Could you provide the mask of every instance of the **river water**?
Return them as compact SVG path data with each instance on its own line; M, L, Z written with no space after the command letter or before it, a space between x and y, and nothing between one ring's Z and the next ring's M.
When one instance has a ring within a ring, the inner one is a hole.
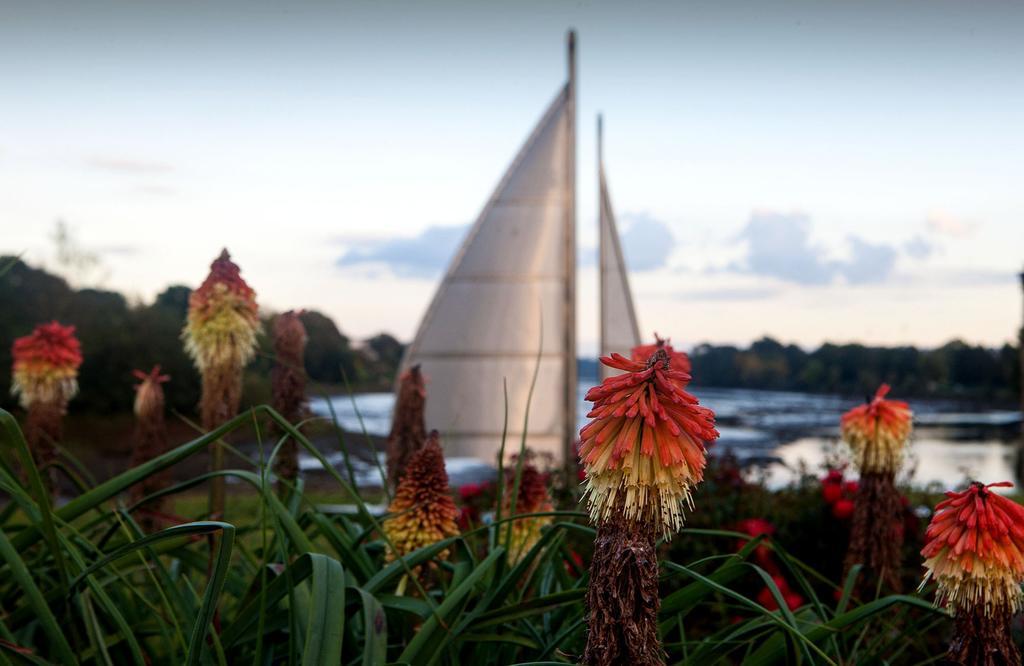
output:
M839 414L861 402L855 398L791 392L692 387L692 392L717 415L721 437L711 449L712 455L730 451L747 464L748 474L762 479L773 488L789 483L805 469L818 475L827 461L843 458L844 450L838 443ZM1020 411L967 409L952 401L910 401L915 414L915 429L903 478L917 486L956 487L969 478L989 482L1014 479L1014 459L1020 436ZM388 435L394 399L391 393L365 393L330 397L338 421L345 430L383 436ZM448 463L453 485L487 476L487 461L451 458ZM580 381L578 421L582 427L589 404L582 399L591 382ZM312 400L311 409L319 416L331 415L325 398ZM368 486L380 481L376 470L368 468L359 475Z

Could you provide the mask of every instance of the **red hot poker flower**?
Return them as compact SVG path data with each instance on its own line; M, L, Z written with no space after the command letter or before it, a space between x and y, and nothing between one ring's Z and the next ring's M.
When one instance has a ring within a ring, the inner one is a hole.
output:
M607 520L620 504L627 522L645 522L666 537L682 527L684 504L690 504L690 490L702 480L705 463L705 444L718 438L712 410L699 406L697 398L684 391L691 375L672 368L669 353L663 348L657 350L646 363L629 360L618 354L602 358L602 363L624 373L607 378L600 386L590 389L585 399L595 404L588 416L593 420L581 430L581 458L587 472L586 491L592 520L600 524Z
M424 446L412 455L389 508L392 517L385 521L384 528L396 550L388 549L387 560L391 561L423 547L430 545L458 533L456 521L458 511L451 496L444 458L437 431L433 431ZM446 551L438 556L444 559Z
M1024 578L1024 507L991 491L992 487L1012 487L1008 481L986 485L975 482L962 492L946 492L947 499L938 504L926 532L926 544L921 553L926 559L924 565L928 569L922 586L933 576L938 584L937 598L941 602L947 602L954 612L982 607L986 615L1020 611L1024 598L1020 585Z
M211 367L242 367L251 359L255 351L257 332L259 328L258 308L254 292L241 276L239 266L231 260L226 248L211 265L210 273L200 287L191 294L186 326L183 332L187 350L201 372Z
M884 399L891 389L888 384L882 384L871 401L850 410L841 417L841 434L854 453L855 460L861 472L893 472L899 469L902 461L903 447L910 435L912 427L912 413L907 403Z
M77 372L83 360L79 341L75 336L75 327L54 322L38 325L31 334L17 339L13 342L12 394L19 397L21 405L26 408L35 403L40 403L56 405L63 409L68 401L77 393Z

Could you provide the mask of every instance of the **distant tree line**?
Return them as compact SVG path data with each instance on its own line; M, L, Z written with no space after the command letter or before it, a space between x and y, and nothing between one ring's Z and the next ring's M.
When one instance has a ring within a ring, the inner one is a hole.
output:
M136 368L146 370L158 363L173 379L165 387L170 407L191 414L199 400L200 378L185 353L180 336L185 321L191 289L185 286L171 286L160 293L152 304L130 303L121 293L94 289L74 289L62 278L10 257L0 257L0 295L0 405L10 410L15 403L10 394L11 346L14 339L30 332L36 324L56 320L75 326L85 356L79 375L80 392L71 405L76 412L112 413L130 410L134 395L131 371ZM355 347L328 316L313 310L301 314L308 336L304 366L311 380L325 385L342 386L346 378L355 390L389 390L405 347L392 336L382 333ZM247 368L243 397L248 404L266 402L269 398L269 370L273 363L270 327L272 316L266 316L257 359Z
M744 348L727 345L700 344L690 352L695 386L745 388L810 392L857 396L873 393L881 382L889 383L897 396L946 398L983 401L991 405L1018 406L1021 380L1018 348L1008 344L998 348L974 346L955 340L935 349L920 349L913 347L872 347L856 344L839 345L828 343L810 352L792 344L784 345L767 336ZM580 378L585 381L597 382L597 360L580 358L578 366Z
M698 345L691 354L695 382L704 386L733 387L834 393L844 395L870 394L882 382L890 383L896 396L935 397L954 398L1015 405L1020 388L1020 364L1017 347L1007 344L995 349L970 345L956 339L935 349L920 349L913 347L872 347L856 344L839 345L827 343L809 352L795 345L784 345L772 338L762 338L744 349L733 346Z

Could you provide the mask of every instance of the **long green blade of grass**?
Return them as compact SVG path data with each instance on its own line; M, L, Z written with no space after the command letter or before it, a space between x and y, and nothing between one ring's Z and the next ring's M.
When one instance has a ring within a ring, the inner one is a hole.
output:
M336 666L341 659L345 617L345 589L344 572L340 563L336 560L325 557L319 557L312 560L313 568L312 602L303 652L303 666Z
M67 666L72 666L79 663L66 638L63 630L52 612L43 595L22 559L2 529L0 529L0 555L7 564L20 590L33 610L49 640L58 660Z

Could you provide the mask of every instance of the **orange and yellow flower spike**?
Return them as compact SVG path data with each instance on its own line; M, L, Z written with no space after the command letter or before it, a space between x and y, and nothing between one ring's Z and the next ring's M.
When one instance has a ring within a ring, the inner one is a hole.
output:
M1024 600L1021 585L1024 580L1024 507L990 490L994 487L1011 487L1009 482L987 484L973 483L963 492L946 492L947 499L938 504L926 532L926 545L922 551L927 571L923 585L934 577L938 586L938 601L947 603L953 612L980 606L987 615L1008 611L1013 614L1021 610Z
M229 253L224 249L220 255L211 265L210 273L201 286L190 295L186 327L183 332L186 349L202 373L212 368L234 367L241 368L253 357L256 347L256 336L259 328L258 309L254 292L242 278L238 265L231 261Z
M706 458L705 444L718 438L713 411L699 405L697 398L685 391L691 375L672 367L672 355L660 346L645 362L634 361L617 354L602 358L601 363L624 372L608 378L599 386L592 388L585 397L595 405L588 415L593 420L581 430L580 456L587 473L585 491L592 520L600 525L616 511L622 511L627 521L648 524L658 533L667 537L682 527L684 507L691 504L691 489L702 481Z
M882 384L871 401L850 410L841 416L841 435L854 454L855 462L861 472L895 472L901 467L905 445L911 433L913 415L907 403L884 399L891 389L888 384Z
M410 457L404 475L400 481L395 495L389 507L390 518L385 521L384 530L394 547L388 549L387 560L391 561L421 548L458 534L456 519L458 511L451 494L443 455L440 445L437 431L432 431L425 445ZM442 559L448 555L446 551L438 556Z
M15 339L12 349L13 366L12 371L12 394L18 398L21 405L27 409L34 404L58 405L62 413L68 401L78 392L77 373L83 359L80 344L75 335L75 327L54 322L38 325L31 334Z

